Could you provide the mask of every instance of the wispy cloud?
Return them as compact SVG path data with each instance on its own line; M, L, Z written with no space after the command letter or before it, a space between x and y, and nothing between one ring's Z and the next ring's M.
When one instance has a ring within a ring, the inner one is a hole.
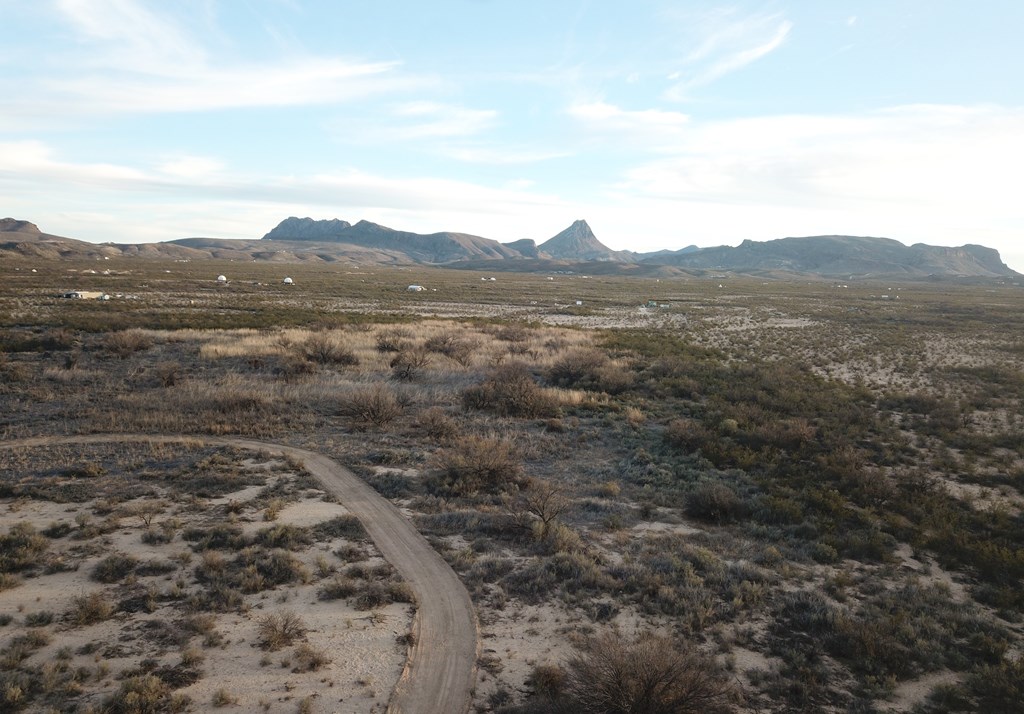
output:
M392 113L399 121L404 123L385 130L389 137L404 140L437 137L461 137L475 135L493 126L498 117L498 111L487 109L475 109L454 105L425 101L419 101L397 105Z
M1 88L19 101L0 123L5 128L27 128L39 121L54 122L57 116L99 116L122 113L192 112L249 107L271 107L336 103L384 93L434 87L438 79L401 73L397 62L376 62L337 56L313 56L296 51L272 62L240 59L213 44L201 42L201 33L172 15L173 5L154 6L134 0L57 0L57 18L73 31L75 40L60 48L60 75L49 75L46 63L41 64L33 77L8 78Z
M676 135L690 124L690 117L683 113L656 109L634 110L627 110L605 101L593 101L571 104L566 111L568 115L580 121L591 130L602 132L614 132L648 139L654 137L660 142L671 136Z
M687 34L696 45L685 54L678 69L668 77L673 83L664 93L665 99L678 100L687 99L691 90L708 85L729 74L742 69L780 48L785 42L793 28L793 23L779 14L764 14L740 15L733 9L723 9L697 16L687 15L678 20L695 29Z

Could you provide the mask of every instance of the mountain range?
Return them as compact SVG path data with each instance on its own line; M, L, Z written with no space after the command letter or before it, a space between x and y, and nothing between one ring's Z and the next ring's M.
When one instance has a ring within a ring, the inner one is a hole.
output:
M541 244L527 238L508 243L460 232L416 233L401 231L364 220L353 224L340 219L324 220L288 217L260 239L185 238L166 242L138 244L90 243L45 233L31 222L9 218L0 220L0 257L53 259L74 258L150 257L183 260L216 259L287 262L344 262L362 264L427 265L494 271L540 272L569 271L593 274L660 276L733 273L773 278L801 275L843 279L897 277L908 278L1024 278L1005 265L996 250L978 245L945 247L916 244L908 246L890 238L843 236L790 237L760 242L745 240L740 245L703 248L691 246L679 250L644 253L612 250L599 241L585 220L579 220Z

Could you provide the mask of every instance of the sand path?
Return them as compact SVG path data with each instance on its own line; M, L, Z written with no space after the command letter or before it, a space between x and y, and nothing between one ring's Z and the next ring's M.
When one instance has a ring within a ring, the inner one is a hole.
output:
M410 648L406 665L391 695L387 711L394 714L457 714L468 711L478 655L478 628L474 609L468 593L454 572L399 510L351 472L330 458L308 450L273 443L230 437L123 434L94 434L73 436L49 436L21 439L0 443L0 448L33 447L72 443L181 442L216 444L289 456L297 460L358 518L384 557L412 587L417 597L417 611L413 624L414 643Z

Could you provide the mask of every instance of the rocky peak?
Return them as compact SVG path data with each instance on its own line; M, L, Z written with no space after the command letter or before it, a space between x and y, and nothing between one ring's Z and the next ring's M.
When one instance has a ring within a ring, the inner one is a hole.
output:
M0 232L13 232L34 233L39 234L41 232L38 226L28 221L20 220L8 217L0 220Z

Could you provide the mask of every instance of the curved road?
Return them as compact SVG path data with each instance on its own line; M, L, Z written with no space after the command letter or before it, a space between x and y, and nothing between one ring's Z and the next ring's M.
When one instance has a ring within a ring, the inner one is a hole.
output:
M391 696L387 711L394 714L459 714L469 710L478 652L478 631L474 608L467 591L454 572L399 510L351 472L330 458L308 450L273 443L229 437L123 434L94 434L74 436L50 436L21 439L0 443L0 448L33 447L72 443L157 442L198 442L287 455L297 460L358 518L384 557L410 585L416 594L417 608L413 626L414 643L410 648L405 668Z

